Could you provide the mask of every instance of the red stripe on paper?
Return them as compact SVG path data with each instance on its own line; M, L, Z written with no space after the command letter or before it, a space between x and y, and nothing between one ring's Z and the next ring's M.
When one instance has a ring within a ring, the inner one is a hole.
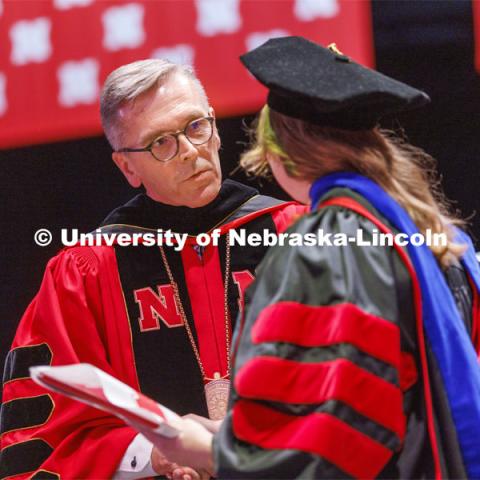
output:
M236 437L244 441L266 449L294 449L318 455L336 466L348 474L357 478L375 478L392 456L392 452L376 441L333 416L323 413L314 413L307 416L298 416L288 415L247 400L239 400L233 408L233 427Z

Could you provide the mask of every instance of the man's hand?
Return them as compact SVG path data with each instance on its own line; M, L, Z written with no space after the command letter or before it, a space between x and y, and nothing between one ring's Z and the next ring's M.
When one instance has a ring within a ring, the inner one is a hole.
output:
M169 462L165 456L155 447L153 447L151 455L151 460L152 468L160 475L165 475L171 472L178 467L175 463Z
M209 480L212 478L208 472L202 470L198 472L188 467L178 467L173 471L171 475L167 475L168 480ZM193 471L193 476L191 475Z
M180 418L174 421L170 421L170 424L180 432L178 436L173 438L164 437L154 433L143 427L138 428L144 436L150 440L158 450L158 452L163 458L154 459L159 469L168 468L165 463L180 465L187 465L196 472L205 471L208 475L213 476L214 468L211 447L213 435L205 428L195 421L188 418ZM154 460L152 457L152 465L155 470ZM157 452L153 453L151 454L157 456Z
M151 455L151 464L155 472L170 479L177 480L207 480L211 477L205 472L201 472L199 473L189 467L180 467L175 463L169 462L167 458L155 447L153 447Z

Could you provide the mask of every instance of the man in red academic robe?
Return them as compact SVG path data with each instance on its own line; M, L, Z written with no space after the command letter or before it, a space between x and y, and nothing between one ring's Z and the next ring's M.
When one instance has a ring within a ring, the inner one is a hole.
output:
M247 234L282 231L303 210L296 205L261 196L255 190L229 180L222 183L219 156L220 141L215 123L215 115L199 82L190 69L160 60L145 60L121 67L109 76L102 91L101 110L104 130L114 150L113 160L133 187L144 186L145 192L111 213L101 226L101 233L157 234L174 231L183 248L165 246L77 246L64 249L48 263L40 290L22 319L6 362L1 423L0 478L140 478L169 472L173 466L148 441L117 418L58 395L49 393L30 379L28 368L34 364L60 365L84 362L93 364L179 413L216 417L222 414L226 401L221 392L230 375L229 358L232 324L242 303L244 290L253 279L256 266L264 255L266 247L230 245L227 233L233 228L245 228ZM211 233L216 228L220 234L218 245L198 246L194 238L200 233Z

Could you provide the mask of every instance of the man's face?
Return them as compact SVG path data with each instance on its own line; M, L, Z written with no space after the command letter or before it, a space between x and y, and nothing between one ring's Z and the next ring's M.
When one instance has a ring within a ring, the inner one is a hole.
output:
M147 195L159 202L171 205L198 208L212 201L218 194L221 184L221 170L218 152L220 141L216 127L213 122L213 135L209 141L202 145L192 145L183 134L178 135L179 146L178 153L169 162L160 162L153 157L150 152L120 153L113 153L112 158L133 187L144 185ZM133 103L121 107L118 113L120 129L121 147L134 148L143 148L162 135L183 130L193 120L214 114L199 90L189 78L180 74L174 74L162 86L153 88L136 99Z

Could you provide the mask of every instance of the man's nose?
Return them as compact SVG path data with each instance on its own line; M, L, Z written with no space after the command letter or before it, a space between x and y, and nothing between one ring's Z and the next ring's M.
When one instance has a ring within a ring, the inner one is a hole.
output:
M186 138L185 134L182 133L178 135L179 149L179 156L181 160L187 160L191 158L196 158L198 155L198 151L196 147Z

